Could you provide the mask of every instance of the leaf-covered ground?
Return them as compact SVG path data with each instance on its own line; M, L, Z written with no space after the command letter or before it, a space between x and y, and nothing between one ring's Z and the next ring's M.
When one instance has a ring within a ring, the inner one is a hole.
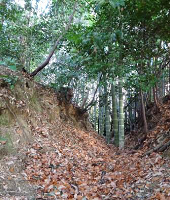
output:
M31 200L35 199L44 200L52 199L59 200L69 199L76 200L115 200L119 199L124 200L152 200L166 200L170 199L170 163L169 159L160 154L152 152L147 156L143 156L147 151L154 148L160 141L168 142L170 131L170 114L169 99L160 109L162 113L157 114L153 112L149 114L156 122L154 129L149 132L143 145L136 151L128 150L120 151L112 145L106 145L105 140L96 133L91 131L85 131L75 127L73 123L75 120L72 112L72 123L66 115L63 119L61 113L58 111L57 106L56 94L39 86L34 83L29 87L26 85L31 81L27 80L21 82L18 80L13 91L4 84L0 84L0 100L1 116L4 121L1 120L0 134L6 139L0 138L0 157L2 153L4 154L0 158L0 199L5 200ZM8 135L13 141L13 146L10 150L3 147L9 142ZM128 140L132 140L132 147L136 142L130 136ZM31 144L24 143L28 138ZM136 132L136 139L140 139ZM10 120L6 121L7 117Z
M170 166L168 160L163 159L161 155L153 153L149 156L141 157L143 154L142 150L132 155L129 151L121 151L111 146L107 146L104 141L95 132L86 132L72 127L61 122L57 124L57 126L52 127L47 130L44 126L38 128L36 133L37 141L28 151L27 154L25 174L26 178L37 186L37 198L42 199L72 199L83 200L87 199L91 200L108 199L130 199L158 199L162 200L166 199L170 199ZM49 131L57 134L50 137Z

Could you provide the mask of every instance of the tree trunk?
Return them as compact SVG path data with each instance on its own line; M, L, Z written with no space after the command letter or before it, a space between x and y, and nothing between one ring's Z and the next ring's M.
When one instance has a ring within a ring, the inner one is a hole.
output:
M163 70L163 72L161 82L161 90L162 88L161 93L161 97L164 97L165 95L165 74Z
M84 108L89 96L89 91L87 91L86 95L81 96L83 97L82 102L80 107L83 109Z
M105 83L104 88L105 102L104 101L105 105L105 120L106 134L106 141L109 145L111 139L110 124L110 117L109 112L108 97L108 93L107 89L108 91L107 84L106 75L104 75L104 82L105 80L104 85Z
M104 129L103 114L103 102L102 93L102 89L100 85L99 87L99 134L102 135L104 134Z
M170 64L167 66L169 67L168 70L169 68L168 75L168 84L169 82L168 87L168 94L170 91Z
M145 135L148 131L148 126L146 118L145 107L143 95L142 89L140 92L141 100L141 108L143 120L144 130Z
M123 82L122 77L119 81L119 149L123 149L124 147L124 116L123 101L123 90L122 92L123 88Z
M97 118L96 115L97 117L96 113L97 109L96 108L96 104L94 105L93 114L93 118L94 128L96 131L97 125Z
M154 87L153 88L153 95L155 104L158 109L159 106L158 99L157 90L156 86Z
M79 91L79 87L77 87L75 93L75 102L78 106L80 102L80 99L79 95L80 95Z
M131 101L132 97L131 99L131 94L129 90L128 92L129 103L128 108L128 112L129 116L128 114L129 118L129 125L130 133L132 131L133 117L133 112L132 114L133 106L133 101Z
M115 86L112 82L111 88L112 96L112 122L113 120L112 128L114 135L114 142L116 146L119 146L119 140L118 125L118 120L117 109L116 94L115 90Z
M136 96L135 98L135 102L134 111L135 115L134 124L134 130L136 130L137 120L137 114L138 116L137 109L137 100L138 100Z

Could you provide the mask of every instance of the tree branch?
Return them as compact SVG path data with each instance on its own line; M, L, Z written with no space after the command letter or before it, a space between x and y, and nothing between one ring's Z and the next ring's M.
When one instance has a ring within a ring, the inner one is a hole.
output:
M143 156L149 155L154 152L162 152L167 149L170 145L170 140L164 144L164 143L167 138L162 142L162 143L158 145L154 148L146 152Z
M95 97L99 86L99 84L98 84L95 91L92 99L88 105L84 108L84 110L88 110L89 108L94 102Z
M63 37L65 34L69 29L73 20L74 15L76 10L77 5L77 1L76 1L74 6L73 13L70 15L68 24L67 25L65 28L64 32L60 35L51 51L50 52L48 56L44 62L33 71L30 75L31 77L35 77L33 76L37 75L37 73L41 71L45 66L49 64L50 60L54 53L57 48L60 41Z
M88 110L91 105L92 107L92 105L94 102L95 97L99 86L100 85L100 81L102 76L102 72L99 76L99 84L97 86L92 99L90 102L83 110L87 111Z

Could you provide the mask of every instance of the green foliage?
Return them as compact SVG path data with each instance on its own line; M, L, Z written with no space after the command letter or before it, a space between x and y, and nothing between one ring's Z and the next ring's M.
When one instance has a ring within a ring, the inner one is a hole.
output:
M0 59L0 65L2 65L6 66L12 70L15 71L17 70L17 65L18 65L14 59L11 59L11 57L5 57L2 62Z
M124 77L126 82L124 87L139 90L148 91L158 81L159 67L154 67L160 65L169 52L168 42L170 41L169 27L170 21L169 14L170 5L168 0L155 0L151 1L131 0L102 0L98 1L94 0L85 1L84 0L77 2L79 3L74 22L70 29L65 35L58 48L52 61L48 67L42 71L37 79L42 82L55 88L63 85L67 86L72 85L76 87L79 79L85 76L90 80L97 79L98 73L106 74L109 81L117 77ZM35 7L32 1L25 1L25 6L23 7L11 1L7 1L3 0L0 6L0 19L2 23L0 25L0 43L1 47L0 52L0 64L5 65L14 70L24 67L29 71L34 70L46 56L57 39L62 33L69 19L68 18L73 10L73 1L65 1L51 0L44 13L40 13L38 9L38 1ZM153 61L155 57L160 59Z
M14 76L4 75L0 75L0 78L4 80L10 87L12 89L14 88L16 81L17 83L18 77Z

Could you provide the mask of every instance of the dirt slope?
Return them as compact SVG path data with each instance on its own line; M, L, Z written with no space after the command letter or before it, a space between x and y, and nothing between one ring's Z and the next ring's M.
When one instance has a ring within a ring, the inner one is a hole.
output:
M91 130L91 125L88 121L86 113L81 114L80 109L69 103L65 102L61 102L58 98L57 93L53 90L36 83L28 78L19 73L14 72L5 67L0 66L0 160L1 178L5 181L0 181L0 196L6 196L9 200L9 196L13 194L22 196L23 195L30 196L32 193L33 187L28 185L28 181L24 180L21 174L23 167L23 161L25 158L25 154L28 146L34 143L37 139L37 134L47 137L57 136L61 132L54 131L54 127L59 127L62 122L71 124L76 127L80 127L87 130ZM25 185L25 191L22 191L23 185Z
M148 108L146 112L147 120L149 128L149 130L147 134L143 134L142 130L142 126L141 128L139 127L138 131L132 133L127 136L126 140L126 144L128 148L133 149L140 150L142 151L144 155L148 155L153 152L158 152L163 153L163 156L168 156L170 159L170 95L166 95L162 100L160 100L159 108L158 108L152 103Z
M0 85L0 144L1 150L0 171L0 199L57 199L61 200L68 199L86 200L123 199L135 200L150 199L170 199L170 177L169 179L170 167L169 160L156 153L152 153L148 156L142 157L144 150L133 152L127 150L122 152L112 146L106 145L104 139L100 137L94 132L90 131L87 116L81 116L79 111L72 105L58 104L57 98L54 92L39 85L19 75L18 79L13 90L2 77Z

